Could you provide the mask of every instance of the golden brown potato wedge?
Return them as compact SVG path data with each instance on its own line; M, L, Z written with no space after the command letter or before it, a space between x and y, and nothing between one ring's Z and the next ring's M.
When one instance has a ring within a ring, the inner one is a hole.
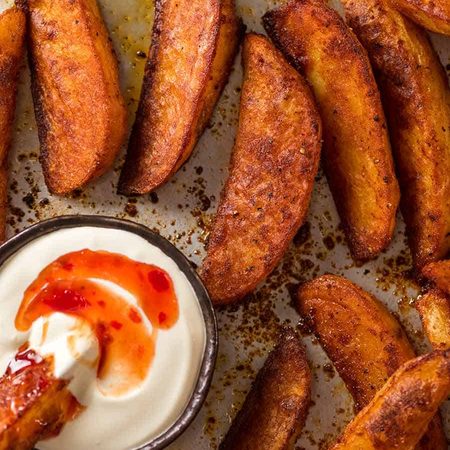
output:
M433 48L430 43L426 33L390 7L386 0L343 0L347 21L368 51L380 85L387 114L402 193L402 209L415 266L419 271L426 263L442 258L450 249L450 157L450 94L447 77Z
M55 379L52 374L52 361L48 359L43 359L33 351L28 350L19 354L21 361L16 370L8 369L6 373L0 380L0 450L31 450L37 442L58 432L66 423L74 418L77 413L81 412L82 408L67 388L67 381Z
M320 158L321 127L320 118L310 91L304 80L284 59L282 55L265 37L250 33L245 39L243 53L244 79L242 90L238 132L231 162L230 174L225 186L210 237L207 256L201 269L201 275L215 304L226 304L240 299L250 292L274 269L296 232L303 222L308 209L312 189Z
M126 109L120 89L117 63L108 33L95 0L27 0L29 15L29 32L28 43L36 117L41 145L41 160L47 186L53 194L67 194L104 173L112 164L123 142L126 131Z
M389 0L393 5L397 9L403 14L415 22L428 30L447 35L450 35L450 2L447 0Z
M322 346L330 358L354 399L357 412L366 406L394 372L405 362L415 357L414 351L399 323L379 300L345 278L333 275L324 275L302 285L298 292L299 310L317 336ZM446 450L446 442L439 416L437 414L419 448Z
M343 434L330 450L392 450L396 449L407 450L414 449L440 405L446 398L450 392L450 351L436 351L429 354L421 356L402 365L377 394L371 402L364 408L346 428Z
M399 193L383 111L379 93L366 52L336 12L327 6L323 0L290 0L284 5L267 13L263 19L265 29L274 42L302 73L306 76L312 87L319 105L324 127L324 149L323 164L346 234L351 253L355 259L364 260L374 258L389 245L394 230L396 212L399 200Z
M247 397L241 410L236 417L219 449L224 450L292 450L305 422L310 404L311 375L303 346L297 334L291 329L285 329L282 334L276 347L270 354L263 367L259 373Z
M24 49L24 42L26 23L25 15L21 9L13 7L0 14L0 243L4 241L7 209L7 186L8 182L7 167L7 155L11 139L12 126L14 118L18 77L22 61Z
M435 283L437 287L446 293L450 295L450 260L444 260L431 263L424 267L422 272L424 276Z
M125 194L143 194L153 190L168 180L188 158L209 121L216 103L227 81L239 44L243 30L241 22L236 15L234 0L157 0L151 49L146 68L139 107L119 185L119 192Z
M450 348L450 297L443 292L437 289L432 289L420 298L417 302L416 307L419 312L422 322L424 331L433 348L443 350Z

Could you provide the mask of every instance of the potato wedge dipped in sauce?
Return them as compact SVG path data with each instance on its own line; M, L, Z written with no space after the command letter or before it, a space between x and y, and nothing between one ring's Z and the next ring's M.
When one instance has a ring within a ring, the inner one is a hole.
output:
M429 341L434 349L439 349L443 350L450 349L450 295L443 292L438 289L432 289L421 297L416 303L416 307L420 315L422 321L423 329Z
M402 210L415 267L419 273L425 264L443 258L450 250L450 95L447 76L426 33L391 7L388 0L342 0L347 21L367 50L380 86L387 115L402 194Z
M444 34L450 36L450 2L447 0L389 0L393 6L410 19L426 29L438 33Z
M296 332L287 327L282 333L276 346L270 354L258 375L240 411L237 415L218 450L292 450L306 420L310 404L311 386L311 375L303 346Z
M266 37L250 33L245 39L243 51L244 80L242 90L238 131L232 157L229 177L224 188L210 236L206 257L200 272L203 280L215 304L225 304L237 301L252 291L277 265L294 235L305 219L309 204L315 176L318 170L321 144L321 122L311 93L305 81L284 59Z
M0 14L0 243L4 241L8 204L8 165L7 158L11 140L12 126L14 119L18 78L24 52L24 44L26 21L24 12L19 7L13 7Z
M400 367L370 402L353 420L346 428L343 434L329 450L413 450L426 430L429 423L441 404L450 393L450 350L445 351L435 351L407 362Z
M234 0L156 0L156 11L151 48L146 67L140 102L119 184L119 192L127 195L148 193L167 181L189 157L209 121L216 103L226 83L239 46L243 29L242 24L236 13Z
M366 52L357 39L335 11L327 6L323 0L289 0L286 4L265 14L263 21L265 29L276 45L309 81L318 102L324 128L324 139L323 162L325 171L346 235L352 256L358 260L366 260L374 258L389 245L394 230L396 213L399 200L399 193L381 99Z
M355 402L355 408L357 412L369 404L388 379L401 365L415 357L414 350L400 324L381 302L358 286L343 277L332 275L324 275L300 286L298 294L298 307L301 314L318 338L322 346L345 383ZM445 450L447 446L440 417L436 415L433 419L426 434L417 449L434 449Z
M53 374L53 362L51 357L45 359L33 350L29 349L23 349L17 354L8 367L5 374L0 378L0 450L31 450L38 441L59 432L64 425L82 411L82 407L68 389L68 381L55 378Z
M40 157L47 186L50 192L63 195L83 186L91 180L101 175L110 168L124 140L126 131L126 108L120 89L117 62L108 33L95 0L26 0L29 23L28 46L32 78L33 95L41 149Z

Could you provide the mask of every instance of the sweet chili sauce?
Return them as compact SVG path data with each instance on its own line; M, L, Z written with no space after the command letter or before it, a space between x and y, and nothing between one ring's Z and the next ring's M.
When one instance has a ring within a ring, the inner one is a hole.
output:
M84 250L65 254L47 266L26 290L15 320L15 326L20 331L27 331L36 319L58 312L81 318L90 325L98 340L100 352L97 372L102 386L108 386L104 391L112 395L121 395L138 384L146 377L154 356L158 329L169 329L177 322L179 313L178 303L171 278L166 272L155 266L136 261L119 254L102 251ZM126 290L135 297L140 308L135 307L96 279L113 283ZM142 312L151 324L151 328L146 324Z

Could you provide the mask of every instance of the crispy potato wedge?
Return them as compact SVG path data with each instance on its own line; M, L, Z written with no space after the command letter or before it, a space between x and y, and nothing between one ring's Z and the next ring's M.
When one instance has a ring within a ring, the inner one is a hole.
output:
M437 289L432 289L424 295L417 301L416 306L421 318L424 331L427 337L434 349L446 350L450 348L450 296Z
M389 123L402 194L402 209L415 266L418 271L427 263L442 258L450 249L450 157L450 93L447 77L433 48L430 43L426 33L390 7L386 0L343 0L347 21L368 51L380 85Z
M425 277L435 283L437 287L446 293L450 295L450 260L444 260L431 263L424 267L422 272Z
M13 7L0 14L0 243L4 241L7 209L7 186L8 182L7 165L7 154L10 146L12 126L14 118L18 78L23 56L26 21L25 15L23 11L17 7Z
M410 19L428 30L450 36L450 2L447 0L390 0L394 7Z
M236 14L234 0L163 0L156 0L156 11L151 48L146 68L140 102L125 162L119 184L119 192L127 195L148 193L166 182L188 158L209 121L216 103L227 81L242 36L243 26Z
M448 351L438 351L418 357L402 365L370 402L355 418L346 428L343 434L330 450L392 450L396 449L407 450L414 449L440 405L446 398L450 392L450 350Z
M207 254L200 273L215 304L225 304L237 301L253 290L276 266L296 232L303 222L308 209L315 176L318 170L321 142L321 123L312 95L305 81L284 59L282 55L265 37L250 33L245 40L243 52L244 80L242 90L238 132L231 162L230 174L225 186L210 237Z
M27 365L22 363L16 371L9 370L0 380L0 450L31 450L37 442L58 432L66 423L74 418L76 414L80 412L82 408L67 388L67 381L55 379L52 374L52 360L44 359L32 351L26 351Z
M303 346L297 334L291 329L285 329L282 334L276 347L270 354L254 383L247 397L241 410L236 417L219 449L224 450L289 450L293 448L305 422L310 404L311 375Z
M365 291L345 278L333 275L324 275L302 285L298 293L298 304L300 312L317 336L322 346L330 358L354 399L356 412L366 406L394 372L407 361L415 357L415 353L400 324L381 302ZM446 449L446 442L439 415L435 415L428 432L421 442L420 449Z
M29 32L28 43L35 111L41 146L41 161L47 186L52 193L63 195L83 186L92 179L101 175L111 166L123 142L126 131L126 108L120 89L117 63L108 33L95 0L27 0L29 15Z
M327 6L323 0L290 0L284 5L265 14L263 21L265 29L274 42L301 72L305 74L312 87L319 105L324 127L324 149L323 164L346 234L351 253L356 260L367 260L376 257L390 242L394 230L396 212L399 200L399 193L383 111L379 93L366 52L336 12Z

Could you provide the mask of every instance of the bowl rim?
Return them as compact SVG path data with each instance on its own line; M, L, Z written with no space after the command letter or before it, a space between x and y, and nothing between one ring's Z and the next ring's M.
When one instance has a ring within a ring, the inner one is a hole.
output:
M177 264L188 280L194 290L200 305L205 325L206 337L205 349L196 384L190 398L183 411L176 421L164 432L144 445L133 447L132 450L159 450L165 448L181 435L193 421L199 412L208 394L215 369L218 349L218 329L215 311L208 293L192 264L183 253L164 237L143 225L128 220L100 215L65 215L42 221L28 227L0 245L0 269L6 261L27 244L38 238L56 231L64 229L82 227L111 228L130 232L141 237L151 244L157 247Z

